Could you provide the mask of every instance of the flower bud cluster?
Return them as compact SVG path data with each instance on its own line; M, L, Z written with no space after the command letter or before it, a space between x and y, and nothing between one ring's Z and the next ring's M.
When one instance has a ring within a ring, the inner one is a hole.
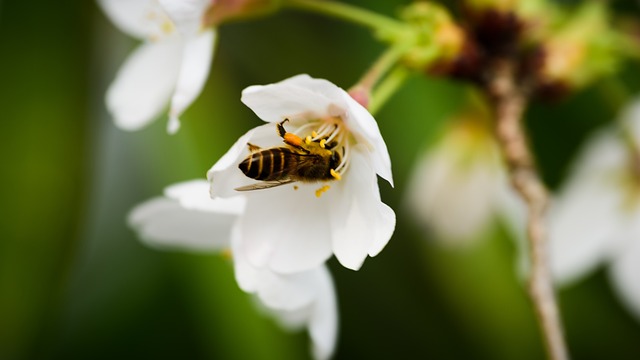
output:
M609 74L616 70L624 47L623 36L610 25L610 15L602 3L589 3L581 6L576 10L565 10L549 2L541 0L468 0L462 7L460 25L456 24L443 10L429 10L431 16L441 20L432 22L433 43L437 49L437 59L424 67L429 73L453 77L485 86L492 76L492 65L499 61L507 60L516 63L518 70L518 82L524 85L534 93L545 98L556 98L573 90L583 88L598 78ZM422 3L409 8L414 17L430 5Z

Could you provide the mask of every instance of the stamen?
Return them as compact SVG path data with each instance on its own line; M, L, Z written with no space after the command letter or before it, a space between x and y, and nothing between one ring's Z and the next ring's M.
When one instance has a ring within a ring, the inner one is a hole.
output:
M321 139L320 144L319 143L320 147L324 149L325 148L326 140L327 139Z
M327 142L329 142L333 140L337 135L342 133L342 131L341 126L337 124L334 124L335 127L330 136L327 138ZM342 140L338 141L341 142L341 141Z
M318 137L318 133L316 131L312 131L311 135L314 139Z
M225 249L223 249L221 253L222 257L228 260L231 260L233 258L231 249L227 248Z
M347 147L342 147L343 151L340 164L334 169L338 172L339 170L342 174L345 170L346 172L346 166L349 161L350 149L347 145ZM344 170L341 169L345 168Z
M330 189L330 187L329 185L325 185L320 188L316 190L315 194L318 198L325 192Z
M174 27L173 23L168 20L165 20L161 25L161 29L165 34L169 34L173 32L174 31Z
M294 131L294 133L301 135L308 128L316 126L317 122L310 122L301 126Z
M314 134L314 140L316 140L318 138L322 138L327 137L328 131L328 124L322 124L319 129L317 131L315 136Z
M337 180L341 180L341 175L338 173L333 169L331 169L330 172L331 176L335 178Z
M309 146L312 141L311 136L307 136L305 139L305 143Z

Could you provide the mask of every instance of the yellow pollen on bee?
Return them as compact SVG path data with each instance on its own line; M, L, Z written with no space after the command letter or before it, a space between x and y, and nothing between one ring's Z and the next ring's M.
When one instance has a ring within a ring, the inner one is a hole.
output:
M322 139L319 144L321 148L323 148L324 150L326 143L326 139Z
M305 143L308 145L311 145L309 144L313 141L312 140L311 136L307 136L305 139Z
M318 198L325 192L330 189L330 187L329 185L325 185L320 188L316 190L315 194Z
M285 133L284 137L283 137L285 142L294 146L300 146L302 142L302 139L296 135L292 133Z
M335 178L337 180L341 180L341 175L333 169L331 169L330 172L331 176Z
M318 137L318 135L316 131L312 131L311 136L314 138Z

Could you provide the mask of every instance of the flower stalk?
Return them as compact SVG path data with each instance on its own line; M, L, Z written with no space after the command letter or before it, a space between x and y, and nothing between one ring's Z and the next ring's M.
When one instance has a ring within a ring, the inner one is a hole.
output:
M338 18L374 29L382 38L399 36L406 31L406 26L401 22L389 17L378 14L361 8L346 4L332 1L302 0L285 0L284 5L295 9L317 13Z
M409 75L409 70L402 66L398 66L393 69L381 83L374 89L368 109L371 114L375 115L378 111L387 101L405 82Z
M529 294L534 306L549 358L555 360L567 360L568 356L557 304L552 283L548 259L547 230L545 224L545 216L549 201L548 192L539 176L522 127L522 118L527 105L527 90L515 84L516 69L515 64L507 60L496 60L492 80L488 83L496 118L496 135L508 168L512 185L526 203L528 210L527 234L531 267L529 278Z
M366 108L370 108L371 98L371 94L375 86L379 83L392 67L398 64L411 48L414 44L410 41L404 41L395 44L387 49L364 74L358 82L349 89L349 94L357 101ZM389 88L392 92L385 96L390 96L398 88ZM398 84L401 85L402 81Z

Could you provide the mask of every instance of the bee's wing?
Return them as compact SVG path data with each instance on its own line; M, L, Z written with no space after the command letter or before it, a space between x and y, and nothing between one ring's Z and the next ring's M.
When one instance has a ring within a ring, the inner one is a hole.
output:
M265 181L257 183L236 188L234 189L237 191L244 191L259 190L266 189L287 184L294 182L296 181L292 179L282 179L284 180L266 181Z

